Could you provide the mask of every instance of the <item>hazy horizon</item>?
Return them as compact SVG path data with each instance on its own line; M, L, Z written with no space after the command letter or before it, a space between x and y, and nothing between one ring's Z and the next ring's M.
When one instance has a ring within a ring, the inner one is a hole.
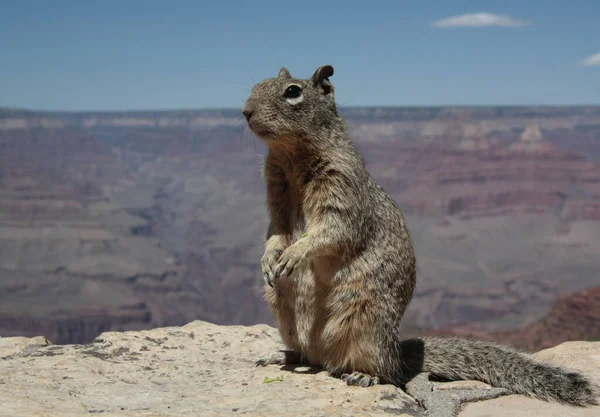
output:
M600 101L599 103L581 104L485 104L476 105L464 104L418 105L351 105L343 106L337 105L341 109L446 109L450 108L457 109L498 108L577 108L587 107L591 108L600 107ZM165 112L195 112L199 111L214 112L224 111L241 112L241 107L223 107L219 108L215 107L159 108L147 108L129 109L125 108L103 109L87 109L83 108L74 110L54 109L26 108L6 106L2 105L0 111L19 111L48 114L73 113L142 113Z

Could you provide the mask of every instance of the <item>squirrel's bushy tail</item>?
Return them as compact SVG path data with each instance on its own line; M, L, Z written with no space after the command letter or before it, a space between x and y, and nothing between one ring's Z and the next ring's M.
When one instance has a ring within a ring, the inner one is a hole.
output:
M487 342L449 337L424 337L403 341L401 348L405 370L409 374L419 367L421 372L428 372L436 376L452 380L477 380L485 382L495 387L505 388L514 393L526 395L545 400L554 400L562 403L579 406L597 405L600 388L580 373L536 361L528 355L511 348Z

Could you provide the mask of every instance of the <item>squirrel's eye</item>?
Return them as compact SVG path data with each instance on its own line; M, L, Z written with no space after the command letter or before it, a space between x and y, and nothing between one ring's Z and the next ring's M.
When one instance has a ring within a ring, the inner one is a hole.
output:
M302 90L299 86L295 85L290 85L285 91L284 96L285 98L294 99L292 98L297 98L301 95L302 91Z

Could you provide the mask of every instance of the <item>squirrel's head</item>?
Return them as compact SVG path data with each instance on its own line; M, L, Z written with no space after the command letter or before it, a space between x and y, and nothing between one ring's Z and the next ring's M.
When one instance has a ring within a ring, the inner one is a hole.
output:
M249 128L259 137L267 142L314 135L315 131L328 124L337 117L336 105L334 98L334 88L328 78L332 76L334 72L333 66L326 65L318 68L310 79L295 79L285 67L281 68L277 78L269 78L255 85L249 97L243 107L242 112L247 120Z

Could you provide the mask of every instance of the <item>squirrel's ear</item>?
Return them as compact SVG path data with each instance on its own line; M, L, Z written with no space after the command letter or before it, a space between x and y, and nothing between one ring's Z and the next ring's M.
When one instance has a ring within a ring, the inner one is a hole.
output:
M330 65L325 65L318 68L313 75L312 80L314 86L321 85L326 95L330 93L333 89L333 86L328 79L330 77L334 74L334 68Z
M278 77L279 78L288 79L292 79L292 77L289 71L284 67L282 67L279 72Z

